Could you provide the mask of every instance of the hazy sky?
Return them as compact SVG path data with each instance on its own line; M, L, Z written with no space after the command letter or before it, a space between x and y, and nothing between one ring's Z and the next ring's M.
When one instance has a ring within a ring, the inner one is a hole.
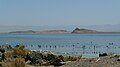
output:
M112 24L120 24L120 0L0 0L0 25L35 25L40 26L47 25L51 26L68 25L95 25Z

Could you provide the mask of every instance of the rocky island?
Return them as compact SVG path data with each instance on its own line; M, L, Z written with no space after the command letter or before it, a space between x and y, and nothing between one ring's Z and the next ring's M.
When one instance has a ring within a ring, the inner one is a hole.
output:
M7 32L9 33L13 34L11 33L17 33L15 34L20 33L35 33L37 32L32 30L29 30L25 31L19 31Z
M72 33L96 33L98 31L94 30L86 29L83 28L79 29L81 28L77 28L73 30Z
M24 31L16 31L8 32L8 34L49 34L53 33L51 34L55 33L59 34L60 33L68 33L68 31L66 30L50 30L38 31L31 30L28 30Z

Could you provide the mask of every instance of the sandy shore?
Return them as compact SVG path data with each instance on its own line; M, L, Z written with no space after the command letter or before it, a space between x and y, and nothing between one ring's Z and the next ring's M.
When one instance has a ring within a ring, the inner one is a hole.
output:
M100 57L94 58L83 58L77 61L71 62L66 64L60 67L120 67L120 61L118 61L119 56L115 55L117 56L113 55L111 56Z

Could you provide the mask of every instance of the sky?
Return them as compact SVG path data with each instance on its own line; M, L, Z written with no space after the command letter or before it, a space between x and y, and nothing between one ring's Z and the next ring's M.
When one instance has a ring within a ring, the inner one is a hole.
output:
M19 25L42 26L46 25L51 26L57 26L74 25L96 25L113 24L120 24L120 0L0 0L0 25Z

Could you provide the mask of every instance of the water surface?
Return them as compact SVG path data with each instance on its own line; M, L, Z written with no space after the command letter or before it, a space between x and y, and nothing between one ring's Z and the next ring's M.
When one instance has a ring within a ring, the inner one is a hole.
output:
M59 52L67 54L95 54L107 52L110 53L110 52L115 53L120 53L120 33L112 34L113 33L109 34L110 33L106 34L0 34L0 44L2 45L6 44L10 44L10 45L14 46L18 44L24 44L28 49L35 50L46 50L55 52Z

